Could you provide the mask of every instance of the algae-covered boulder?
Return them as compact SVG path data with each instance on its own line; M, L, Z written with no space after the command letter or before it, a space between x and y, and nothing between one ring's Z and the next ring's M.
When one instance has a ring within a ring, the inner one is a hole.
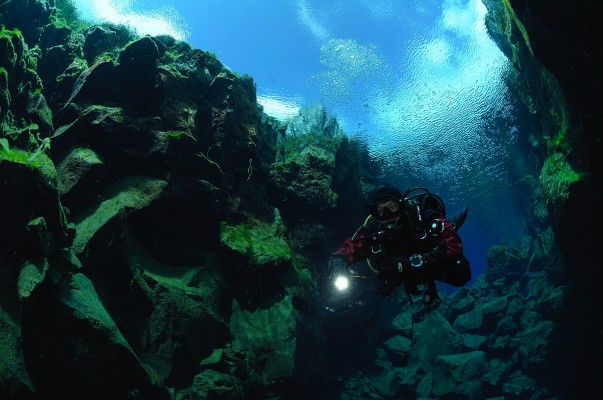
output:
M190 400L237 400L245 398L242 382L237 377L209 369L208 369L195 376L191 389Z
M62 208L60 204L57 189L57 174L51 159L44 153L42 147L33 152L9 148L5 139L0 139L0 174L3 178L0 182L0 189L3 193L11 195L0 196L0 209L5 211L2 224L0 228L0 239L4 245L0 251L11 257L22 257L43 256L41 252L49 250L59 243L63 244L69 241L68 233Z
M39 129L46 136L53 130L52 115L44 97L42 81L34 67L37 62L35 56L31 54L28 46L20 30L16 28L11 30L1 24L0 29L0 119L3 134L19 141L20 145L27 143L28 137L24 134L28 134L33 130ZM10 108L11 113L7 114Z
M75 217L76 229L76 234L73 244L73 248L76 254L81 254L85 251L91 240L95 238L104 227L114 222L118 222L128 214L141 209L147 206L158 197L160 196L167 183L162 180L146 177L131 177L117 183L106 192L106 199L96 206L86 210Z
M98 58L104 55L115 55L124 46L134 38L133 32L125 26L121 26L110 24L104 24L102 25L95 25L86 30L83 34L85 38L83 45L83 53L84 57L89 64L94 64Z
M282 381L292 377L296 367L296 327L297 323L296 312L293 306L291 296L285 296L280 300L261 308L257 308L254 312L247 311L239 305L238 301L234 300L230 324L231 334L233 338L233 349L246 354L248 373L249 378L258 385L264 386L274 382Z
M99 156L92 150L84 147L79 147L71 150L69 154L64 158L57 168L58 178L58 189L61 195L63 196L70 192L77 184L83 181L93 179L98 179L102 173L103 167L103 163Z
M510 281L517 278L521 272L521 260L512 250L503 245L498 245L490 248L487 255L487 265L485 273L485 278L487 282L491 283L499 279L506 281Z
M224 222L222 223L220 237L223 244L243 256L247 258L252 268L256 268L266 265L276 265L289 261L292 255L291 250L284 235L286 229L280 216L278 209L274 208L274 220L267 222L260 220L253 220L247 223L230 226Z
M569 197L571 186L583 179L583 174L575 171L564 155L560 153L553 153L546 158L543 165L539 179L542 190L548 201L556 204L565 200Z
M171 265L157 259L130 233L126 239L127 261L120 258L121 253L113 250L113 256L97 260L100 268L105 260L120 263L119 267L98 275L97 280L104 290L113 294L110 303L113 310L120 318L125 329L132 334L134 345L139 349L138 355L142 362L149 366L163 380L171 381L176 387L186 387L198 370L199 363L211 354L213 349L225 346L229 339L227 322L231 298L226 294L229 284L215 254L207 254L204 261L194 265ZM126 284L112 281L113 276L125 274L119 268L125 268L130 277ZM136 307L124 307L124 302Z

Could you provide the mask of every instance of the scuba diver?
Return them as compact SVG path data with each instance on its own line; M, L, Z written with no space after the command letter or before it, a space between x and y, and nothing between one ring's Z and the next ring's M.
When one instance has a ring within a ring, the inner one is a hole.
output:
M381 296L387 297L398 287L402 285L413 308L414 303L411 295L423 294L422 301L428 309L441 301L435 284L436 280L458 287L465 285L471 278L470 264L463 253L463 245L457 231L465 220L468 212L467 207L447 220L444 204L440 197L423 188L411 188L403 194L391 184L382 184L375 189L372 196L372 201L368 206L370 214L363 225L332 255L344 260L346 265L356 261L366 259L371 269L376 272L381 283L377 290ZM371 261L373 256L377 268L373 267Z

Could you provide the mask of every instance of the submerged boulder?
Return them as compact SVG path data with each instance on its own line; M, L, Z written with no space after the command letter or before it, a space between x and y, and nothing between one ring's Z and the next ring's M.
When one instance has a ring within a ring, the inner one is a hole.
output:
M296 331L297 320L291 296L285 296L281 300L250 312L241 307L237 301L233 301L233 308L230 323L231 334L233 338L233 349L246 355L248 369L247 373L249 377L257 385L264 386L274 382L287 380L293 377L296 367L296 352L297 348Z
M141 209L147 206L160 196L167 183L162 180L146 177L131 177L116 184L107 191L105 200L91 209L85 210L75 217L76 229L76 234L73 244L73 248L76 254L82 254L89 245L89 242L95 238L104 227L109 225L114 222L119 222L128 214Z
M481 381L482 376L488 365L485 353L481 351L476 351L472 352L438 356L435 361L433 372L433 384L432 389L435 396L439 398L448 395L461 395L468 399L483 399L485 390Z
M285 232L285 227L281 219L278 209L274 208L274 217L273 221L266 222L261 220L253 220L247 223L230 226L223 222L221 228L221 242L226 246L239 254L248 258L252 268L257 268L266 265L277 265L289 261L292 256L291 250L284 236Z
M40 396L48 398L71 397L69 396L96 398L126 398L130 390L159 399L169 399L169 394L157 386L152 377L148 374L126 339L115 323L99 297L91 281L84 274L73 274L70 281L64 280L56 287L49 284L39 288L37 297L27 302L23 317L23 347L24 355L36 393Z

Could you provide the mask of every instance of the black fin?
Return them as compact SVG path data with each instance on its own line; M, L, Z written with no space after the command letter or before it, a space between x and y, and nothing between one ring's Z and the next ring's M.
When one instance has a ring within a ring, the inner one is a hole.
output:
M449 221L455 228L455 230L457 230L462 226L465 221L468 214L468 207L465 207L464 209L458 212L452 216L449 220Z

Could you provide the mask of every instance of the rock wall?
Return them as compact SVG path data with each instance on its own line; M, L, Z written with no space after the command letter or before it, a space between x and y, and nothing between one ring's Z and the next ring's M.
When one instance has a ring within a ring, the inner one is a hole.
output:
M0 157L2 225L0 319L2 361L0 365L1 398L216 398L266 398L272 396L304 396L328 376L327 364L318 354L311 363L303 362L309 352L324 348L324 334L312 310L316 308L314 276L320 267L301 250L306 246L322 246L303 231L299 218L292 214L277 171L285 165L295 166L288 179L295 181L300 170L307 176L321 175L317 186L299 180L295 207L311 208L321 190L330 192L322 213L347 211L345 206L337 209L341 187L336 185L337 162L357 170L356 161L341 146L359 148L340 134L333 138L327 126L318 126L315 137L331 137L329 149L307 151L301 155L289 150L293 165L277 161L277 141L286 147L287 127L265 115L257 104L254 80L228 70L214 55L168 37L139 37L124 27L108 25L87 26L66 9L56 10L53 0L4 1L0 6L0 123ZM311 225L326 238L331 229L316 216ZM358 182L345 186L364 201ZM325 118L324 110L306 118ZM332 164L327 167L316 161L324 159Z
M603 216L598 205L602 195L600 127L603 121L598 110L603 106L600 94L602 90L600 32L597 7L594 3L587 1L572 2L559 0L545 3L528 0L510 0L506 1L484 1L494 16L493 21L500 21L500 9L512 10L513 28L504 34L491 23L490 29L502 49L516 49L524 55L515 59L524 85L539 104L535 109L542 123L542 136L535 139L540 143L540 182L543 190L559 188L564 196L554 196L547 203L555 236L565 263L564 271L575 287L566 298L557 323L557 335L566 339L552 363L576 366L566 370L558 379L564 383L563 392L570 398L596 397L603 387L598 377L602 368L603 355L600 350L601 318L594 315L601 304L600 288L601 274L597 240L600 236L597 228L603 221ZM566 104L564 114L555 111L563 109L554 105L561 101ZM539 76L525 71L541 71Z

